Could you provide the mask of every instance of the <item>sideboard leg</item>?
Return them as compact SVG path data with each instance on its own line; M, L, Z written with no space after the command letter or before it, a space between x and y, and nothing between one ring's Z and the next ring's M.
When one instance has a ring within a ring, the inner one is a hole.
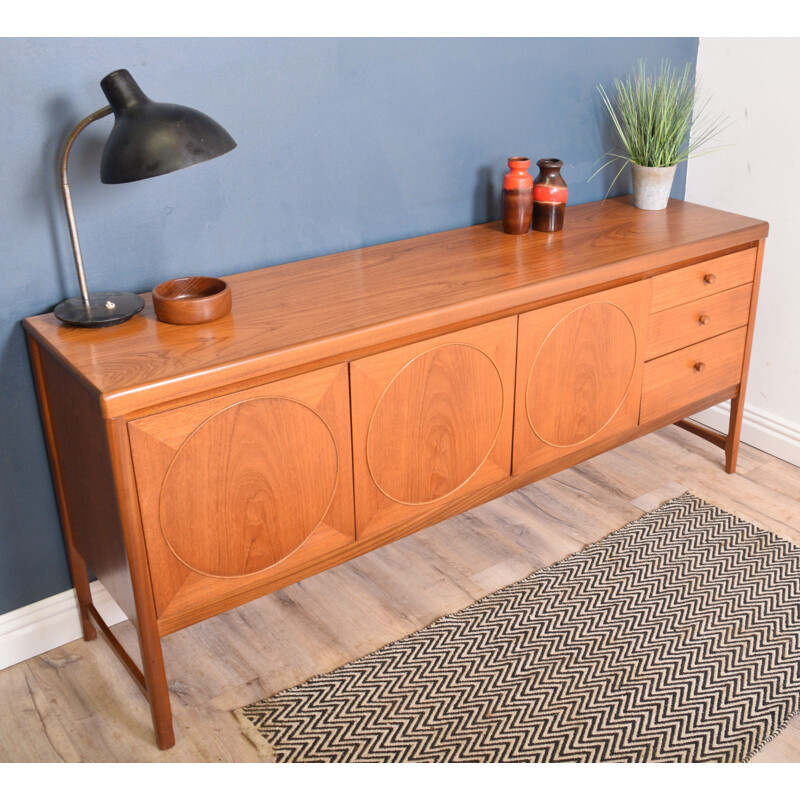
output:
M149 568L136 498L135 481L126 424L123 418L106 419L107 434L127 552L136 610L136 624L142 661L145 693L149 703L158 746L162 749L170 749L175 743L169 694Z
M71 541L71 537L65 537L69 565L77 598L84 641L91 641L97 638L97 632L90 618L89 608L92 604L92 599L86 563L74 547Z
M731 399L731 404L729 428L725 444L725 468L727 473L732 474L736 471L741 429L743 410L743 397L741 392Z
M731 399L731 410L728 434L725 447L726 461L726 473L734 473L736 468L744 407L744 403L749 371L750 360L756 315L757 304L763 260L765 240L760 239L757 246L756 265L751 299L748 329L746 339L741 380L736 396Z
M37 393L39 397L44 430L48 446L48 453L63 532L70 571L76 593L83 636L86 641L96 640L97 632L91 620L88 610L92 603L92 599L86 562L77 550L70 520L56 438L54 431L49 400L44 389L46 385L39 346L32 338L28 337L28 345L36 382Z
M156 739L159 748L163 750L171 748L175 743L175 737L173 728L171 707L160 638L157 630L146 629L146 626L139 626L139 641L143 664L146 687Z

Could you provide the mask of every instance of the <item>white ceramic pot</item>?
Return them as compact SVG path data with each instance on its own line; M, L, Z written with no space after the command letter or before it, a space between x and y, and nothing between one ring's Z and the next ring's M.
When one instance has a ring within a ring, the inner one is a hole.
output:
M676 168L676 165L665 167L650 167L631 164L633 183L633 203L636 208L648 210L660 210L666 207L670 194Z

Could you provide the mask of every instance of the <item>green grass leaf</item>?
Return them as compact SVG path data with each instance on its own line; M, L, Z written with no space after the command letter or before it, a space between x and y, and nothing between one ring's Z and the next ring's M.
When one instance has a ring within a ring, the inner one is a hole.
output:
M708 100L701 95L692 73L691 65L687 64L681 74L666 60L662 61L659 69L648 75L645 59L638 61L637 69L623 80L614 81L614 95L610 97L601 84L597 89L619 138L622 152L606 153L610 159L591 176L592 178L612 162L623 161L610 187L609 192L627 163L653 167L667 167L683 162L689 158L713 151L701 149L729 125L728 119L721 117L712 117L708 111Z

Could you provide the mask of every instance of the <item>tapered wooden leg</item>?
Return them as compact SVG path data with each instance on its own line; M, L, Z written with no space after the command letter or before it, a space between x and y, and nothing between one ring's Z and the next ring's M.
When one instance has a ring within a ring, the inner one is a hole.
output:
M145 669L144 674L102 618L94 606L90 605L88 609L99 631L148 701L151 711L157 743L161 749L167 749L173 746L175 742L171 719L171 711L160 640L157 630L148 627L144 628L137 626L142 662Z
M175 742L170 702L149 567L135 494L131 487L136 486L127 433L127 425L124 419L115 418L106 420L107 433L125 538L136 609L136 625L141 653L146 697L149 703L158 746L163 750L173 746Z
M736 469L745 400L756 315L757 304L763 260L765 240L758 241L756 260L756 265L751 300L749 322L745 345L742 375L737 395L731 401L731 410L728 434L725 446L726 462L725 468L727 473L734 473Z
M71 543L70 537L66 540L69 564L78 603L83 636L86 641L96 640L97 632L90 618L89 609L92 603L92 599L87 568L84 560ZM69 526L64 525L65 529Z
M97 632L90 618L88 609L92 602L86 563L76 548L66 500L61 467L57 452L56 442L47 394L41 389L45 385L39 348L33 339L29 339L29 349L39 397L43 425L48 445L48 453L62 526L70 571L77 598L82 629L84 639L88 641L96 639Z
M140 626L138 632L148 699L157 743L160 749L165 750L174 746L175 740L167 680L164 665L160 638L157 630L151 629L147 626Z
M744 403L742 393L731 399L731 406L729 428L725 444L726 472L732 474L736 469L740 437Z

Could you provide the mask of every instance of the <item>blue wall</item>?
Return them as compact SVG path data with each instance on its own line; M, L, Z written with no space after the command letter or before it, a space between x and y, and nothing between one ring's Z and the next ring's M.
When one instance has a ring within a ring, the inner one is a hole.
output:
M676 65L696 61L697 39L159 39L0 39L0 105L3 109L3 146L0 150L0 239L4 248L0 315L0 614L67 589L70 583L28 359L20 319L46 311L78 291L57 179L57 162L63 138L80 119L105 104L98 80L116 68L127 67L151 98L198 107L222 123L239 143L232 153L196 168L133 184L105 186L99 182L99 155L112 122L108 118L89 127L73 148L70 176L90 289L146 291L162 280L186 274L220 275L491 220L499 217L499 191L508 155L561 157L572 204L603 198L610 179L587 182L597 160L613 142L595 87L602 82L607 88L645 56L654 64L668 56ZM673 193L683 197L686 169L680 168ZM614 187L614 195L629 192L628 176Z

